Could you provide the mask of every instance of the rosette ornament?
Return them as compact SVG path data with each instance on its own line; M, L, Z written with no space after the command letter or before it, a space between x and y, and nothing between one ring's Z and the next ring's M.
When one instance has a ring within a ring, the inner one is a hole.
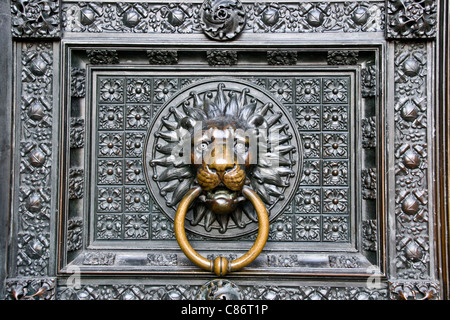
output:
M206 35L215 40L230 40L237 36L242 31L245 26L246 20L246 12L241 2L237 0L205 0L202 5L200 12L200 25Z

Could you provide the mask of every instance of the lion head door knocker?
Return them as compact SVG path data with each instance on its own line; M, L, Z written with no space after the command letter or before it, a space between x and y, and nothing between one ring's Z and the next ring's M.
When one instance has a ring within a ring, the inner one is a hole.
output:
M162 212L174 221L175 236L182 250L191 261L202 268L223 276L228 272L238 270L249 264L260 254L268 238L270 223L282 212L294 193L301 171L301 145L291 118L277 100L264 90L247 81L223 78L199 81L181 90L163 105L154 120L147 137L145 155L145 167L148 184ZM185 229L200 236L223 239L232 239L258 231L255 242L248 252L239 258L229 261L221 256L212 261L203 257L194 250L188 241Z

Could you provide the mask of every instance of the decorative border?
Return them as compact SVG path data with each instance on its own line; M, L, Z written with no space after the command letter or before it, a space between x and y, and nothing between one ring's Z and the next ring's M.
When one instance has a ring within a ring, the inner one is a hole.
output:
M395 137L395 235L395 262L390 276L397 280L390 283L390 297L416 297L422 293L424 297L439 298L439 283L431 281L420 281L416 279L433 279L431 236L432 213L428 211L428 137L426 125L431 122L427 92L429 82L427 75L429 67L426 43L395 42L394 72L395 76ZM17 248L13 256L13 268L20 279L8 279L7 290L11 294L12 283L23 282L23 289L36 281L44 282L50 272L51 222L51 197L52 131L57 122L53 118L53 44L44 42L17 44L21 68L16 87L21 98L17 108L16 167L20 174L16 179L14 199L17 227ZM386 0L385 7L382 1L311 3L294 4L290 3L244 5L247 9L248 18L243 33L316 33L339 32L376 32L385 31L386 39L434 39L437 34L437 0ZM202 33L196 14L201 4L184 4L114 3L68 2L56 0L11 0L12 36L17 39L60 39L62 32L87 33L105 33L109 32L130 33L148 32L163 33ZM349 289L298 287L295 294L285 295L286 287L248 287L248 297L260 298L269 293L274 297L300 298L305 299L314 295L329 299L340 297L346 299L354 298L359 294L372 297L365 289ZM75 81L73 95L84 96L84 88ZM375 291L376 298L385 298L389 295ZM85 285L85 289L92 287L95 292L103 287ZM62 298L64 289L58 289L58 298ZM130 289L138 286L119 286L113 287ZM369 83L369 92L373 94Z
M53 81L54 77L53 60L53 43L39 42L35 43L21 43L17 44L21 68L17 75L22 78L18 86L18 98L16 110L17 118L16 144L18 148L16 156L16 169L19 174L16 179L17 186L14 198L17 227L17 258L16 273L20 276L45 276L49 274L49 267L51 240L51 220L53 214L51 204L52 195L53 133L53 129L57 122L53 117Z
M436 0L386 0L387 20L386 36L388 39L417 38L432 39L436 37L438 20L437 17L437 9L438 5Z
M107 285L81 285L77 288L62 286L57 289L56 299L61 300L105 300L116 299L139 300L194 300L201 287L200 285L149 285L145 284L137 285ZM254 286L242 285L238 285L244 300L385 300L389 299L389 292L387 288L371 289L364 287L347 287L321 286L299 286L261 285Z
M61 25L59 0L11 0L11 12L12 36L18 38L59 38L61 35Z
M376 1L349 2L343 1L341 2L300 2L299 4L278 2L249 4L243 3L246 13L246 22L241 32L248 33L291 33L356 32L383 32L385 27L384 1ZM106 33L110 32L131 33L177 33L181 34L202 33L201 3L193 3L189 2L164 4L141 2L126 2L122 3L108 2L81 2L77 3L62 3L62 27L65 32L85 33Z
M394 61L395 69L394 80L395 86L394 107L395 111L394 115L395 127L394 135L395 177L395 267L393 271L398 279L427 279L431 276L430 261L433 254L431 250L430 235L433 218L428 209L429 202L428 197L428 129L432 119L429 115L429 100L428 93L431 89L428 82L427 45L421 42L394 42Z

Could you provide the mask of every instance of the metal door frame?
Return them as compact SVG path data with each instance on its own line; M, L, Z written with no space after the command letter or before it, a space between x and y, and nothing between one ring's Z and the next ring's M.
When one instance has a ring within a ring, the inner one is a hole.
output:
M400 113L394 107L398 99L404 99L408 96L395 90L395 84L409 79L398 80L403 67L397 60L402 49L416 52L415 45L420 44L419 53L426 56L422 64L427 70L425 81L429 88L436 88L427 95L416 98L426 98L428 117L434 120L436 129L428 119L428 128L425 133L428 152L425 156L428 184L423 191L429 195L424 199L430 219L417 222L418 227L427 228L430 237L422 248L430 256L425 278L417 279L406 274L398 275L398 264L402 263L407 245L399 244L398 237L407 241L417 241L408 239L397 218L403 199L397 201L396 196L403 191L401 187L396 187L395 174L388 172L385 177L388 188L385 195L387 220L386 235L388 257L386 287L369 295L358 282L354 284L360 298L366 295L376 299L429 298L448 299L449 286L448 277L448 243L449 221L447 197L449 193L448 174L449 141L448 132L448 70L449 66L448 45L448 5L446 1L429 0L440 20L423 34L412 26L402 30L395 21L401 13L414 17L414 13L394 7L395 0L386 0L385 39L376 38L387 47L384 56L387 60L383 72L388 80L383 85L387 91L385 103L386 117L393 120ZM21 103L17 93L21 91L20 67L21 59L19 46L27 42L34 45L44 42L53 43L48 48L53 56L53 80L55 84L52 106L61 105L57 89L60 83L60 63L65 47L58 42L84 42L76 32L69 36L63 31L64 17L62 6L72 1L47 0L51 5L56 4L51 31L29 29L30 33L14 27L17 11L13 0L4 2L0 6L1 22L0 35L6 46L6 54L2 55L0 64L6 72L0 93L1 100L5 102L1 119L6 134L2 136L0 201L5 209L0 217L0 298L12 298L13 287L27 288L44 287L47 293L41 297L49 299L61 298L64 285L56 270L56 261L48 261L49 265L45 274L26 276L10 275L11 265L17 263L17 239L13 238L16 228L13 198L18 191L14 182L14 163L20 160L20 147L10 134L16 127ZM171 283L172 287L168 289L164 279L155 278L151 285L165 287L165 297L176 294L192 297L188 292L197 290L205 281L197 280L189 282L188 289L177 287L181 279ZM386 160L391 171L400 163L402 154L395 148L395 127L386 127L388 132ZM320 297L328 299L335 298L352 284L344 283L335 286L326 282L310 286L314 292L320 285L328 285L329 293ZM54 136L50 142L57 145L59 120L58 110L54 110ZM360 44L365 42L364 37L359 34L347 37L348 43ZM57 231L56 206L54 199L50 230ZM287 279L277 282L277 290L287 290L291 281ZM49 250L55 251L57 237L55 233L49 237ZM200 33L192 38L192 43L205 43L204 35ZM251 293L251 281L242 281L238 283ZM329 43L329 38L319 32L316 36L323 37L322 45ZM300 277L294 280L302 287L304 280ZM166 34L153 34L157 38L163 39ZM397 142L410 147L406 141L401 139ZM133 287L124 285L122 293ZM52 168L54 176L56 182L57 168ZM420 22L423 16L415 16L416 22ZM232 42L224 43L224 47L233 46ZM302 35L303 42L307 40L307 36ZM219 45L216 41L210 43L214 46ZM258 39L258 35L254 34L252 39Z

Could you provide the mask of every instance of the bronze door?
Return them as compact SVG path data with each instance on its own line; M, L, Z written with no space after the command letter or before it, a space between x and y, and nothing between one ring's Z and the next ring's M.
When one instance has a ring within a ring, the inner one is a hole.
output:
M1 35L9 45L3 63L10 79L1 95L8 104L3 122L11 133L4 142L12 148L3 154L4 186L3 247L2 296L7 299L221 299L442 299L446 293L445 258L446 205L440 205L445 193L445 179L436 174L445 169L445 155L438 145L444 141L445 97L442 92L445 42L439 33L439 9L446 10L445 1L356 1L252 3L228 0L137 2L46 0L13 0L0 8L7 18Z

